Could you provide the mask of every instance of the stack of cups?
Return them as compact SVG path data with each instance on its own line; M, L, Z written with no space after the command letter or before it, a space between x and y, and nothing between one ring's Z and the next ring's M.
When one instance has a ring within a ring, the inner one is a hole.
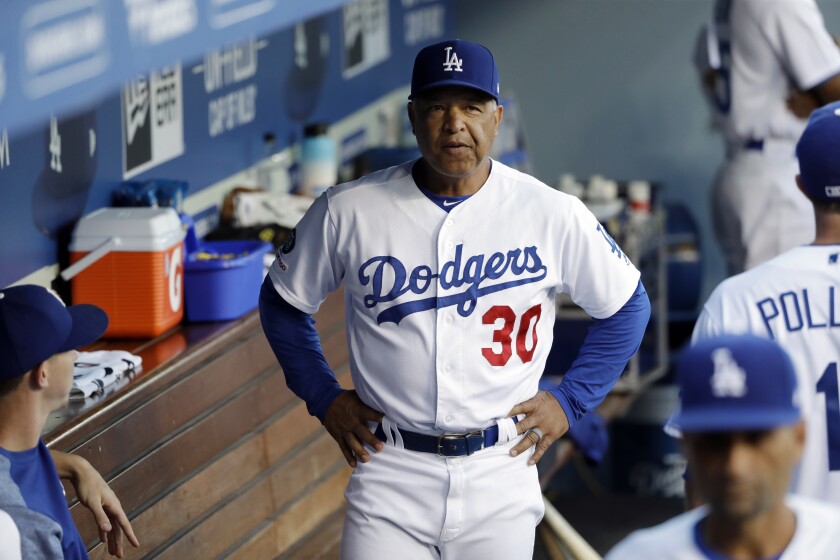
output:
M618 196L618 185L616 181L606 179L602 176L598 174L591 176L587 188L587 197L589 201L596 203L604 203L616 200Z
M643 220L649 217L651 210L651 187L650 183L646 181L636 180L629 183L627 189L627 194L629 201L629 210L631 218L638 220Z

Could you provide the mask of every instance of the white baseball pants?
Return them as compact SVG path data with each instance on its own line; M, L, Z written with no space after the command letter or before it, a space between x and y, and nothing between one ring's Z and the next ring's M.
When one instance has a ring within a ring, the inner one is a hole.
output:
M509 450L520 438L463 457L447 458L428 453L410 451L388 444L367 463L358 463L352 474L345 493L348 506L341 544L341 560L399 559L404 560L527 560L533 557L535 529L543 515L544 509L536 466L529 466L530 451L515 457L509 457Z

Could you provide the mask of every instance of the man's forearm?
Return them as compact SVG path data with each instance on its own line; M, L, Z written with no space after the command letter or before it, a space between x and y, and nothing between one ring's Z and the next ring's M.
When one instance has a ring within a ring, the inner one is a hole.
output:
M318 335L311 316L293 307L278 294L267 276L261 289L259 306L262 325L267 338L283 370L287 384L295 394L306 402L309 413L323 421L329 407L342 390L323 353Z
M638 349L650 316L650 302L644 287L640 281L635 292L620 310L609 318L598 320L591 326L577 357L559 385L550 391L560 403L567 415L570 426L578 419L598 406L619 378L627 362Z

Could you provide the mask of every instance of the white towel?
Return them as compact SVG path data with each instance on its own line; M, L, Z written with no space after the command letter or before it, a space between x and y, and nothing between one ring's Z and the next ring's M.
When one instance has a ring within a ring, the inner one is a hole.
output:
M97 351L95 352L80 352L74 364L74 377L70 395L70 400L80 400L101 392L108 386L112 384L126 372L138 370L142 363L142 358L125 351Z

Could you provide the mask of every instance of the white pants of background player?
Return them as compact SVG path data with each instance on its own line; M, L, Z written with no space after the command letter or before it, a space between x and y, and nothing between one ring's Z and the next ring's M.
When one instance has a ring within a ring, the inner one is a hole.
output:
M733 149L718 174L712 193L712 208L715 231L727 262L728 276L751 268L793 247L812 242L815 236L813 207L796 185L795 178L799 171L794 142L766 140L763 150Z
M530 560L533 556L535 529L543 515L544 509L536 466L528 466L531 451L510 458L509 451L518 440L512 421L503 422L511 425L500 432L500 444L464 457L447 458L428 453L405 450L389 441L381 452L373 454L369 463L358 463L351 476L345 495L348 506L341 544L341 560L399 559L404 560L448 560L463 559L502 560Z

